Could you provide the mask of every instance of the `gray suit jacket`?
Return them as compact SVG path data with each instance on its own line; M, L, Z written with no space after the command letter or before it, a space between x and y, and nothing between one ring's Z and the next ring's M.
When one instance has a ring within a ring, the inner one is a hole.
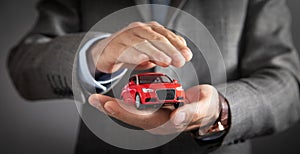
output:
M219 47L224 58L227 76L227 83L225 96L228 100L231 112L231 127L220 148L215 153L241 153L249 152L250 146L247 140L259 136L266 135L285 130L299 119L300 111L299 91L300 71L299 57L292 43L290 31L290 16L284 0L279 0L188 0L183 4L174 0L173 6L178 7L191 14L201 21L213 35ZM72 68L78 46L86 31L98 21L110 13L135 4L134 0L112 0L108 1L92 0L72 0L56 1L44 0L37 5L39 17L34 27L11 52L8 61L8 66L11 77L19 93L25 98L31 100L70 98L74 97L71 90L72 82ZM97 152L101 151L113 153L125 151L110 146L93 136L85 126L81 125L77 152ZM161 153L170 152L198 153L198 147L189 136L180 136L174 141L163 146L145 152ZM221 90L224 85L220 83L214 86Z

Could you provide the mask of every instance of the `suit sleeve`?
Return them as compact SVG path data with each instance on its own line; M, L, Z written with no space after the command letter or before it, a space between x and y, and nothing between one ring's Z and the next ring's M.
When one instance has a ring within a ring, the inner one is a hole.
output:
M65 98L72 98L72 69L76 51L85 33L79 33L80 29L80 24L78 12L78 5L76 0L44 0L38 3L37 8L39 15L38 19L35 25L32 29L10 53L7 64L10 75L13 82L20 95L24 98L30 100Z
M299 56L292 43L290 28L290 14L285 1L281 0L254 0L249 2L247 17L245 25L244 34L242 42L239 68L241 73L241 79L228 82L227 86L221 85L216 88L222 88L227 87L224 95L228 100L231 112L231 126L228 133L222 144L229 144L243 142L244 140L264 135L272 134L286 129L299 120L300 112L299 89L299 76L300 71Z

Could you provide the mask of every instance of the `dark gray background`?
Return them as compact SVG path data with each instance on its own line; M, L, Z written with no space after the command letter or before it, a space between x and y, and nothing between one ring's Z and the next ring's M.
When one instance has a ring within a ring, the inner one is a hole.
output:
M0 115L0 154L12 153L40 153L42 154L65 153L63 154L72 153L76 142L79 118L76 108L71 100L58 101L28 102L19 97L12 85L7 73L5 65L7 56L10 48L29 30L37 16L37 13L34 7L37 0L1 0L0 3L0 54ZM253 141L254 153L296 153L300 150L298 137L300 137L300 123L288 130L282 133L269 137L258 138ZM300 30L297 28L300 27L300 20L297 16L300 12L300 1L294 0L290 0L288 3L294 19L293 24L293 34L296 47L300 50Z

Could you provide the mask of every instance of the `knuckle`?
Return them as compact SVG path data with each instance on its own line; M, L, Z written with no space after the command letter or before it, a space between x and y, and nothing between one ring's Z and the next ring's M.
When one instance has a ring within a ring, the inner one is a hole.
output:
M131 28L135 27L139 27L144 26L144 23L140 22L133 22L129 24L128 27L132 27Z
M147 44L149 42L145 39L141 39L139 42L142 44Z
M138 27L139 29L145 31L149 33L150 31L151 33L151 28L148 26L143 26L145 25Z
M166 36L171 39L173 39L173 40L178 38L176 34L173 32L167 29L164 29L163 31L165 36Z
M166 42L167 40L164 36L160 35L154 35L153 38L153 40L162 42Z
M178 35L176 35L178 39L183 40L185 39L182 37L183 36Z
M177 35L177 37L181 42L185 47L187 44L185 39L181 36Z
M187 54L191 54L185 50L188 49L187 47L181 44L176 44L177 51L178 49L179 51L183 56L184 57L188 56L187 55Z
M165 34L167 38L172 39L172 40L176 39L175 34L174 34L171 32L166 32L166 34Z
M162 25L155 21L150 21L152 22L149 22L150 25L161 26L162 26Z
M129 29L129 32L134 34L143 32L144 33L151 33L152 31L150 27L146 25L142 25L140 26L136 26Z
M185 42L185 39L181 36L177 35L177 38L182 41Z

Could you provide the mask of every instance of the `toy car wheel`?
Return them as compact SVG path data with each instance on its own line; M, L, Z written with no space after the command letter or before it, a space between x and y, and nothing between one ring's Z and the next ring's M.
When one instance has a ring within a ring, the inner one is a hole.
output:
M135 103L136 107L138 110L142 109L141 99L139 95L140 94L136 94Z
M175 110L176 109L179 107L183 106L185 104L182 102L178 103L174 103Z

